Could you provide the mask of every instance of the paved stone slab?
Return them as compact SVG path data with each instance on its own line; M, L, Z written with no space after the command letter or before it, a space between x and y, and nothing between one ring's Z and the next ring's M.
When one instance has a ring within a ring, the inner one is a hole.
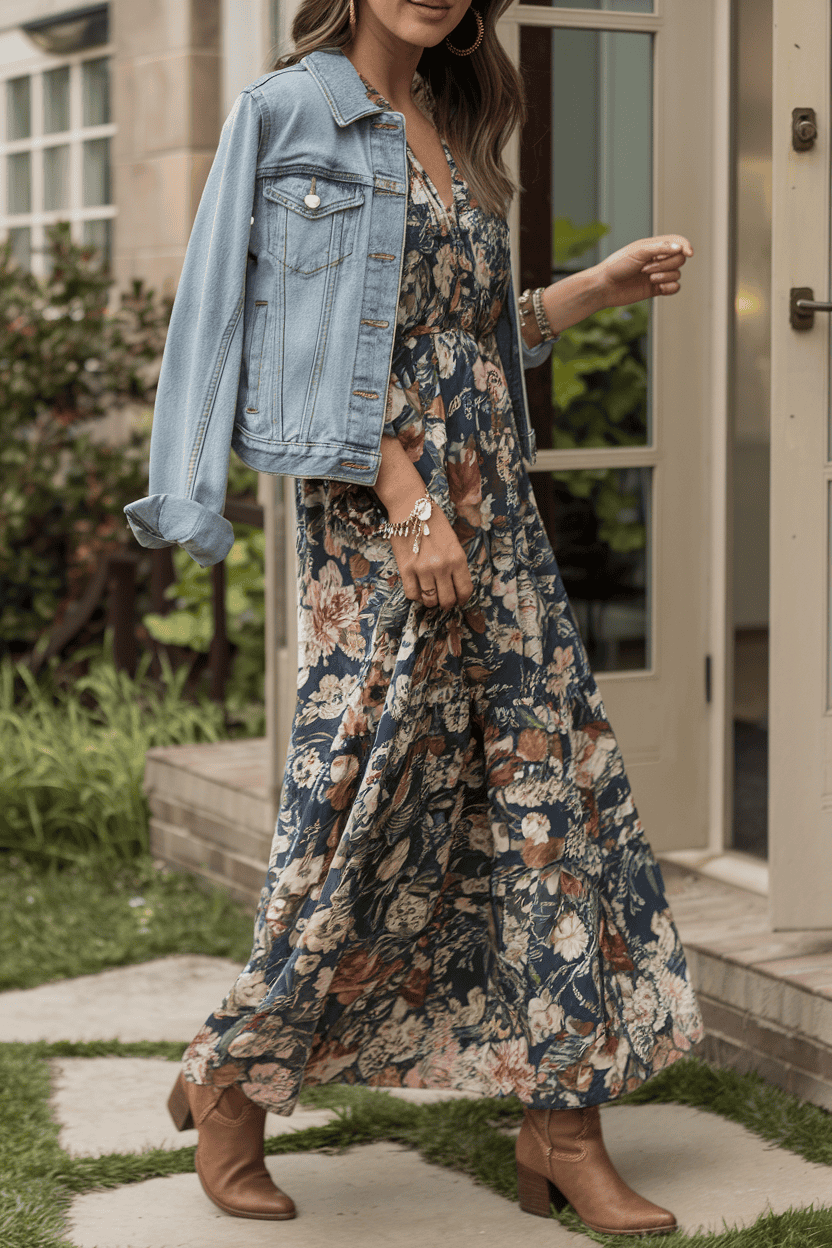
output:
M137 1152L148 1147L175 1149L197 1144L197 1131L176 1132L167 1111L166 1102L178 1070L177 1064L160 1059L101 1057L60 1059L53 1061L53 1113L61 1126L60 1145L73 1155L100 1155L112 1152ZM327 1123L336 1116L332 1110L298 1107L292 1116L267 1115L266 1135L280 1135ZM416 1104L428 1104L443 1100L465 1098L466 1093L425 1089L389 1089L392 1095Z
M178 1065L163 1060L107 1057L92 1059L61 1059L53 1062L53 1112L61 1127L60 1146L73 1155L100 1155L113 1152L138 1152L148 1147L175 1149L197 1144L197 1130L177 1132L166 1109L166 1102L178 1070ZM267 1115L266 1135L291 1133L328 1123L335 1115L331 1110L298 1107L292 1116Z
M685 1106L670 1105L614 1106L602 1110L605 1139L616 1166L630 1185L658 1203L673 1210L682 1228L690 1232L701 1227L711 1231L721 1231L724 1225L750 1225L769 1208L775 1211L832 1203L832 1170L774 1146L724 1118Z
M23 990L0 993L0 1042L49 1040L89 1041L99 1039L188 1041L205 1020L218 1007L242 968L232 960L196 955L179 955Z
M215 1208L202 1193L196 1175L172 1176L111 1191L89 1193L78 1198L72 1204L69 1242L79 1248L245 1248L427 1248L440 1243L459 1248L504 1248L516 1242L526 1248L579 1248L592 1242L588 1237L572 1235L553 1222L525 1215L514 1205L455 1172L423 1163L416 1153L386 1143L354 1148L340 1155L300 1154L267 1159L275 1181L290 1192L300 1211L296 1220L274 1223L228 1217Z
M563 1231L557 1224L523 1215L518 1207L457 1174L424 1163L417 1155L383 1143L349 1150L343 1155L300 1154L268 1159L275 1180L294 1196L302 1216L279 1227L223 1217L201 1194L195 1175L180 1176L78 1197L72 1207L72 1243L81 1248L246 1248L280 1243L281 1248L331 1248L332 1241L341 1246L417 1248L436 1242L450 1242L457 1248L505 1248L505 1244L521 1240L525 1248L557 1248L591 1242ZM773 1147L732 1122L687 1107L660 1105L604 1109L604 1134L613 1157L624 1178L647 1197L674 1210L683 1229L721 1231L724 1225L749 1225L765 1212L829 1202L830 1170Z

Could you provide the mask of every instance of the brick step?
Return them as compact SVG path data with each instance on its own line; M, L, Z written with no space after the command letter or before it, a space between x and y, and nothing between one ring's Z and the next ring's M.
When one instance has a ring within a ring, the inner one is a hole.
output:
M150 818L150 845L152 854L174 868L188 872L222 888L237 900L253 907L257 904L267 868L267 860L253 859L209 843L191 835L180 827L166 823L156 818Z

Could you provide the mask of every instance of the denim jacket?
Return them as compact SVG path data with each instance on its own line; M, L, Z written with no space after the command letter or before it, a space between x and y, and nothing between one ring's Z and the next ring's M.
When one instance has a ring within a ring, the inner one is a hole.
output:
M336 50L314 52L294 66L264 75L242 91L227 119L195 219L174 304L158 385L151 440L149 495L124 509L136 538L145 547L182 546L203 567L223 560L233 544L233 526L223 517L230 445L244 462L258 471L374 484L378 472L403 257L408 181L404 117L374 104L349 60ZM531 461L535 453L522 367L540 363L549 353L548 343L529 351L519 335L515 300L508 297L495 330L513 404L521 452Z

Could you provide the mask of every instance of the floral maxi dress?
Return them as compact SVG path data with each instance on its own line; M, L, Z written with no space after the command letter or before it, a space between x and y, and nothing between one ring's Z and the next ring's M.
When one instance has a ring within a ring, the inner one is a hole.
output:
M247 1096L276 1113L290 1114L302 1085L336 1081L378 1086L451 1088L497 1096L513 1094L535 1108L590 1105L614 1099L692 1049L702 1025L658 867L642 831L618 747L606 717L522 461L493 328L510 288L507 224L476 206L448 148L454 203L446 208L412 152L405 254L385 429L402 442L431 495L451 519L468 559L475 593L464 609L428 608L405 599L389 543L374 533L383 518L373 491L332 481L299 481L300 635L299 692L270 864L259 906L251 961L185 1053L186 1074L198 1083L240 1083Z

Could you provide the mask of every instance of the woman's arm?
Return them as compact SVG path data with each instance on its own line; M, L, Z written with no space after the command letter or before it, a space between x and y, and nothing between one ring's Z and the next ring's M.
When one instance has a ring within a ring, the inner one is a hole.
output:
M657 295L671 295L679 292L682 266L693 253L693 248L687 239L677 234L636 241L617 251L597 265L547 286L542 293L543 306L552 329L556 334L604 308L629 305ZM541 341L541 335L534 318L530 316L522 333L528 347L533 347Z

